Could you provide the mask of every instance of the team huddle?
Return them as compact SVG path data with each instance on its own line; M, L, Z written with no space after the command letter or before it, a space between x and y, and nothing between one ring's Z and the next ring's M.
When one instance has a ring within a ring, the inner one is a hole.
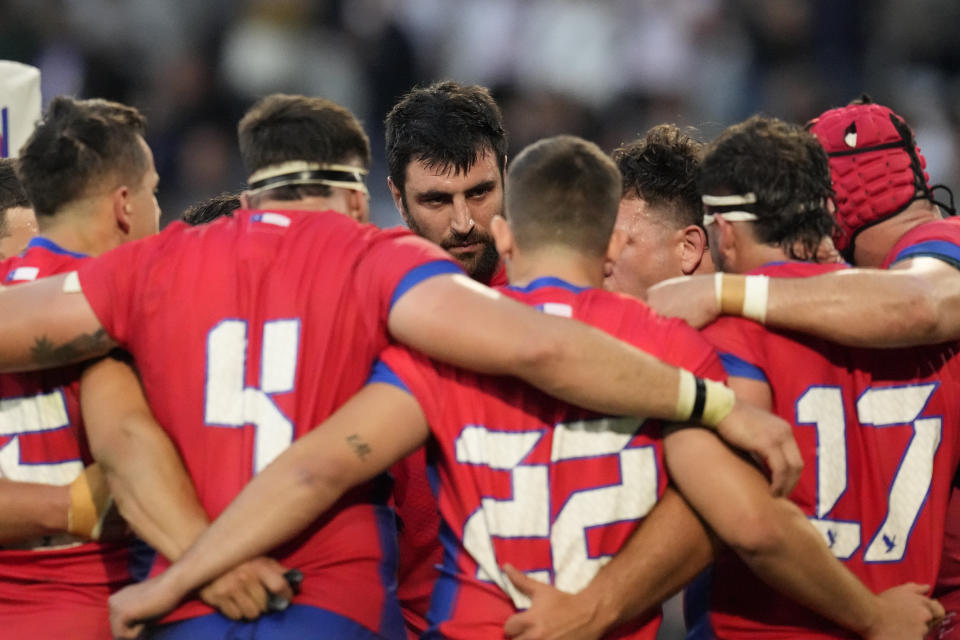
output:
M595 144L569 134L539 140L509 160L501 112L486 88L443 82L409 91L385 120L389 191L409 231L368 225L370 143L353 113L325 99L276 94L257 101L238 124L239 147L249 178L245 192L204 202L158 233L157 176L142 117L134 108L101 100L55 99L14 162L0 167L2 209L33 207L38 233L19 247L7 218L0 279L0 636L15 638L457 638L656 638L662 601L684 589L689 638L958 638L953 612L960 610L960 497L951 501L960 453L960 417L952 403L960 384L960 226L937 200L911 129L894 111L864 98L800 125L755 115L704 145L666 124L607 155Z

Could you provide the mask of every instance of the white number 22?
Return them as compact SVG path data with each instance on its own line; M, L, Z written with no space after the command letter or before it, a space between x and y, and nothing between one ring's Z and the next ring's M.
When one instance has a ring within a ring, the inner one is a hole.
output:
M923 505L932 481L934 456L941 440L942 420L938 417L919 417L938 384L928 383L915 385L867 389L857 400L857 416L861 427L879 429L910 424L914 433L904 452L888 493L889 497L887 514L879 529L873 534L863 556L865 562L889 562L902 560L914 524ZM817 435L817 494L816 517L809 519L819 529L837 557L846 560L859 548L861 541L861 523L829 519L828 515L846 490L848 481L844 407L840 387L816 386L808 389L801 395L796 404L797 424L814 424Z
M513 496L507 499L483 498L481 505L464 524L463 545L478 564L477 578L495 582L510 595L517 607L530 606L530 600L502 577L492 538L543 538L549 542L554 571L554 586L570 593L583 588L611 556L589 557L586 534L590 528L643 518L657 500L657 465L653 446L626 448L639 426L636 418L606 418L554 426L551 453L552 463L607 455L619 461L621 483L577 491L572 494L551 523L550 470L546 464L521 464L544 435L544 431L498 431L475 425L464 428L455 442L456 460L462 464L486 466L491 469L510 471ZM550 583L550 570L526 572L533 578Z

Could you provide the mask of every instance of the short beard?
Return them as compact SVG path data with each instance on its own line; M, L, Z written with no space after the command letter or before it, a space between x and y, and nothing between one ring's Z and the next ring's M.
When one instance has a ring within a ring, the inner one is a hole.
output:
M471 233L477 233L476 241L483 243L483 249L477 258L476 262L471 268L457 260L471 278L483 284L489 284L500 265L500 258L492 237L489 232L481 234L475 226ZM406 203L402 201L403 209L403 217L406 224L412 232L421 237L426 237L414 218L407 210ZM446 238L437 245L446 250L458 244L450 238Z

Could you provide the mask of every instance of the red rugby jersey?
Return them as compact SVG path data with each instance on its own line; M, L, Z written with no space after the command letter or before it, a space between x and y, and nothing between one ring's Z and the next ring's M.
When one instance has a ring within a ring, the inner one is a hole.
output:
M469 638L499 637L506 618L528 602L508 584L498 568L508 562L529 575L571 592L582 588L621 545L661 495L666 485L659 422L597 415L562 403L512 378L481 376L436 363L399 347L389 347L371 380L394 383L412 392L423 409L434 436L426 451L443 521L441 528L444 557L428 616L431 628L424 637ZM580 289L555 278L542 278L521 289L503 289L503 293L548 312L585 321L666 360L705 376L723 379L721 363L704 339L682 322L659 318L640 301L597 289ZM621 630L615 637L654 638L660 615Z
M232 217L194 228L177 222L156 237L127 245L86 264L79 272L82 289L107 332L135 356L151 407L181 453L210 519L215 518L259 469L263 468L296 438L322 422L362 386L376 355L388 344L387 319L392 304L412 286L438 273L460 273L459 267L438 247L403 230L383 230L360 224L337 212L239 211ZM281 563L304 571L304 583L294 602L327 609L393 639L404 637L395 594L395 533L393 513L384 504L389 488L375 481L353 491L302 535L274 553ZM210 610L194 599L180 607L168 621L205 614Z
M836 556L875 593L908 581L932 584L938 568L951 481L960 455L960 419L951 408L960 386L960 346L953 344L934 347L893 350L847 348L805 335L773 332L750 320L725 316L703 331L720 352L729 375L766 381L773 391L773 412L791 423L806 466L791 497L820 531ZM842 629L788 599L758 580L734 554L728 552L715 563L709 606L709 621L719 638L832 638L849 636ZM844 268L840 266L790 262L765 266L755 272L780 277L804 277Z
M23 542L0 549L0 624L6 637L64 637L111 638L106 597L112 592L130 582L130 544L85 542L66 533ZM79 383L82 367L74 366L30 373L0 375L0 476L10 480L60 485L68 484L78 477L84 467L92 462L85 436L79 404ZM0 263L0 282L8 286L75 269L85 256L65 250L46 238L38 237L31 240L23 254Z

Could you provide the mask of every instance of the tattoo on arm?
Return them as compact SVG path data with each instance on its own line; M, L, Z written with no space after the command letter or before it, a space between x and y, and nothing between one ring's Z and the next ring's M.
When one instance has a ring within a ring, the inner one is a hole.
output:
M359 435L353 434L346 438L347 443L350 445L356 455L362 460L371 453L371 447L360 439Z
M58 366L77 362L92 357L106 354L114 343L102 327L91 334L82 334L59 346L55 344L45 335L36 339L34 344L31 348L31 355L34 363L44 366Z

